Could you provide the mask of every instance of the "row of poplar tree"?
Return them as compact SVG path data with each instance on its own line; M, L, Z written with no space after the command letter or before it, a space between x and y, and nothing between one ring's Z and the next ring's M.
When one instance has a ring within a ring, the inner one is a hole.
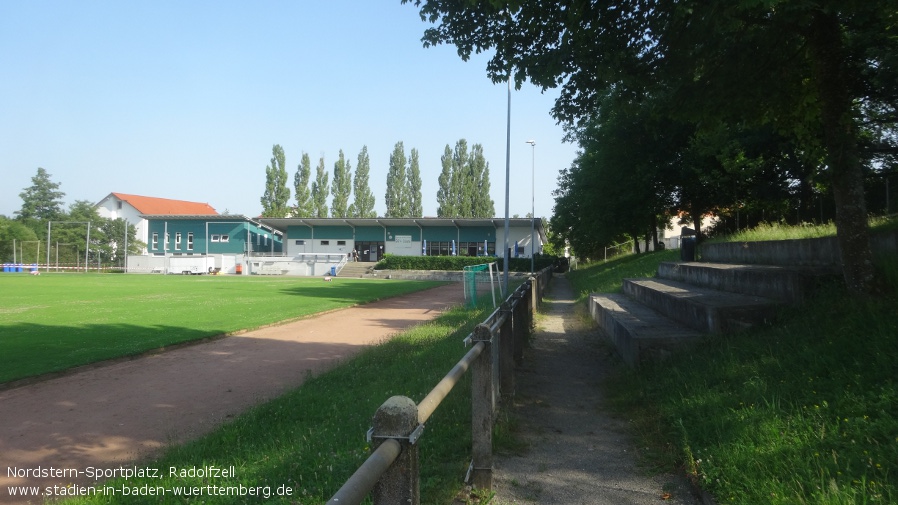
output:
M293 178L295 201L291 204L291 192L283 147L277 144L272 147L272 158L266 169L266 186L261 201L264 217L361 218L376 218L375 199L369 185L370 161L367 146L363 146L358 155L354 175L350 162L341 149L333 168L333 179L326 168L324 156L319 158L313 180L310 156L304 152ZM456 218L489 218L495 215L494 204L490 197L489 167L480 144L474 144L469 151L466 139L460 139L452 149L448 143L441 158L441 171L437 196L437 217ZM390 155L384 199L387 209L382 217L391 218L423 217L421 169L418 149L412 148L408 157L403 142L399 140Z

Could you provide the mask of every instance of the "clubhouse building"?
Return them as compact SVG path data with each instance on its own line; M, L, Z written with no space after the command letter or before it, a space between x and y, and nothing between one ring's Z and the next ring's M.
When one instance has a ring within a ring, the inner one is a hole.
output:
M145 215L139 216L146 221L147 237L147 255L129 257L128 271L139 272L190 273L212 273L313 276L339 272L347 262L376 262L387 254L406 256L469 256L502 257L506 234L505 219L390 218L250 218L240 215ZM540 253L546 240L544 226L540 219L509 219L507 254L511 257L527 257Z

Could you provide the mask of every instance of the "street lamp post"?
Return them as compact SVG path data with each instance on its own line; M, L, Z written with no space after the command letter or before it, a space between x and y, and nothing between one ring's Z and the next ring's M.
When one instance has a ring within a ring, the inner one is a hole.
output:
M535 218L535 140L529 140L525 142L531 145L532 149L532 192L531 207L532 205L531 214L531 235L530 239L531 247L531 273L534 273L534 264L535 242L534 238Z

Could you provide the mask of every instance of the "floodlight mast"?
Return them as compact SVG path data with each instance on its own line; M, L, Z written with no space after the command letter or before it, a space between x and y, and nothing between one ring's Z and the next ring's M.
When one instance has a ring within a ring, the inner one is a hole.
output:
M509 246L509 234L510 230L509 221L509 195L510 173L510 146L511 142L510 138L511 130L511 78L512 74L509 70L508 82L507 101L507 135L506 158L506 170L505 203L504 235L503 264L503 298L508 296L509 292L508 284L509 282L509 264L510 258L508 246Z
M529 140L525 142L531 145L532 149L532 198L531 203L532 207L531 214L531 234L530 238L531 252L531 274L534 273L534 265L535 243L534 237L535 219L535 140Z

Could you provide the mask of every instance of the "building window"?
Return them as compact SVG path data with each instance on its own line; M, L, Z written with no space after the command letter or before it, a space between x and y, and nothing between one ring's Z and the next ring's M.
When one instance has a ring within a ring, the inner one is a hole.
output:
M194 235L192 232L188 232L187 237L187 250L193 250L194 244Z
M214 243L220 242L220 238L221 236L217 234L212 234L210 238L210 241Z
M303 240L295 240L295 245L305 245L305 241Z
M117 209L120 210L123 208L123 203L122 201L118 201L117 204Z
M323 240L319 243L323 246L325 246L329 245L329 240Z
M159 245L158 243L159 239L159 236L157 232L154 232L152 236L152 249L158 249Z
M181 232L176 232L175 237L175 250L180 250L181 248L182 236Z
M346 241L344 240L338 240L337 243L338 246L344 246L346 245Z
M229 241L229 235L221 235L220 240L223 243L228 243Z

